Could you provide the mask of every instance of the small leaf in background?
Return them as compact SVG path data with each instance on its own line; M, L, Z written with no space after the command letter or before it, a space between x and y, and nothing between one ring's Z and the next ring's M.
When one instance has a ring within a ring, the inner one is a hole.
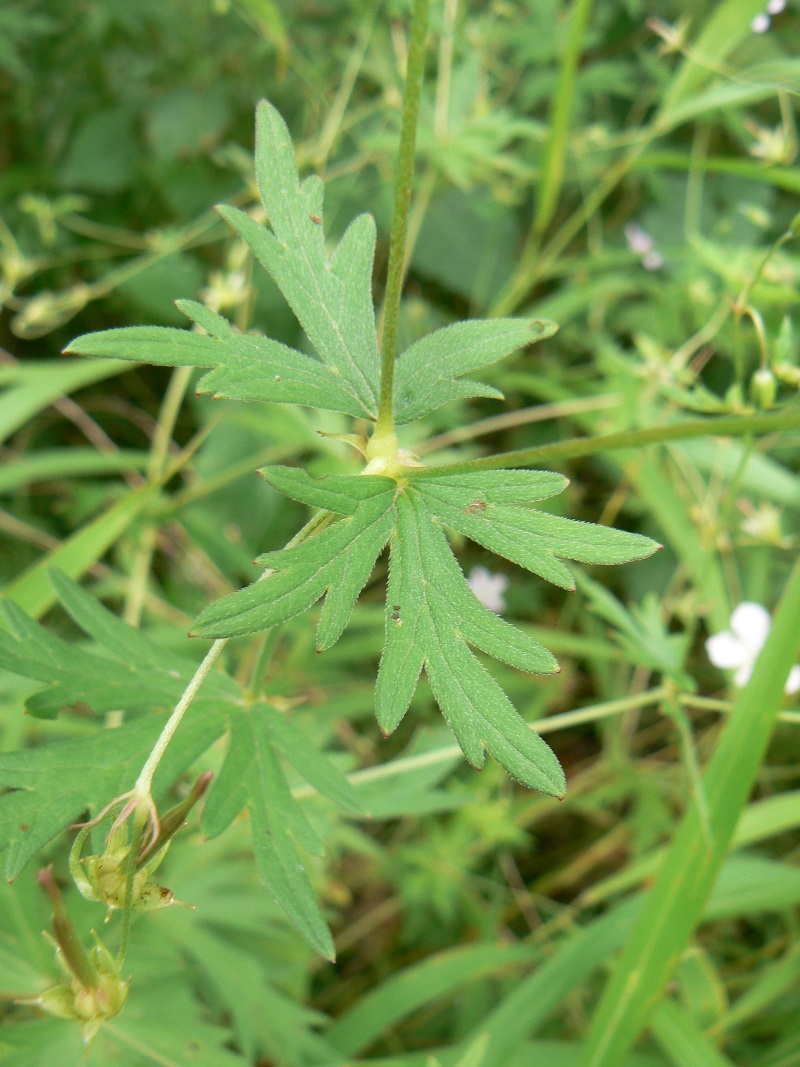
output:
M232 716L229 745L224 764L209 793L203 816L202 829L212 837L222 832L245 806L249 809L252 822L252 842L259 874L279 905L315 949L328 959L334 960L335 951L331 934L317 902L296 844L316 855L324 853L322 843L290 791L283 771L274 751L271 724L277 713L263 706L255 706L250 711ZM329 785L336 781L332 764L321 774L322 757L317 758L310 776ZM344 778L333 786L334 793L347 793ZM354 797L351 807L359 802ZM305 775L305 766L299 769Z
M663 617L663 602L653 594L647 594L639 608L627 609L614 594L584 574L578 574L577 579L578 589L587 597L593 611L614 628L614 637L631 661L660 672L691 692L695 684L684 666L691 639L691 633L671 633Z
M121 107L93 112L71 133L64 162L57 172L61 187L95 193L109 193L128 188L136 181L140 149L133 119L128 110Z

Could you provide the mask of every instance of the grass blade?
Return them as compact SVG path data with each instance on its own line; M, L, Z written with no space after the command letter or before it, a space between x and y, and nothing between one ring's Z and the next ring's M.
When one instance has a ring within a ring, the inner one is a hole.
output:
M800 561L794 568L750 682L738 698L705 775L704 786L708 805L711 843L707 844L697 807L692 806L685 815L668 852L656 885L647 897L635 929L624 950L593 1019L585 1046L584 1067L617 1067L641 1033L682 952L697 925L733 839L735 828L754 782L782 700L784 683L796 657L800 627Z

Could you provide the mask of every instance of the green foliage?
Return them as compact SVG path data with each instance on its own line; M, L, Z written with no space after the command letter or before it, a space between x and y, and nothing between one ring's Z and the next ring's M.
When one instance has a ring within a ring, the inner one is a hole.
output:
M319 652L338 640L385 544L391 540L385 646L376 694L377 719L388 734L404 717L423 666L435 696L470 763L482 768L487 750L521 783L557 795L564 793L564 776L548 747L519 720L506 696L469 651L468 645L530 673L553 673L557 665L548 653L481 605L470 591L440 528L443 524L564 588L574 588L574 579L556 556L594 563L617 563L645 557L656 547L649 539L535 512L523 506L559 492L567 482L559 476L502 471L433 481L412 476L333 478L319 488L306 475L277 468L261 471L270 483L305 504L346 516L301 544L258 557L266 578L200 613L193 633L208 638L225 638L259 632L297 616L327 593L316 636ZM184 302L183 308L216 339L157 328L127 328L76 339L68 350L75 353L149 359L173 366L214 365L215 369L199 383L200 390L240 399L311 400L318 389L324 407L375 418L379 367L370 289L375 240L374 223L364 215L351 224L329 262L322 227L322 182L312 177L300 184L290 134L276 110L264 101L257 115L256 177L272 233L241 211L221 210L279 286L320 358L316 361L264 339L241 337L219 316ZM541 321L459 322L413 344L398 360L396 418L399 423L415 420L457 397L502 394L459 379L462 374L494 362L523 345L553 335L556 325ZM350 394L337 400L336 387ZM305 382L299 366L310 369Z
M372 433L381 391L379 298L389 250L391 186L412 3L227 1L97 0L78 6L22 0L0 22L0 346L0 492L0 846L11 883L0 881L0 1064L323 1066L342 1063L420 1067L775 1065L797 1057L797 702L780 677L796 662L798 510L796 308L798 294L795 57L792 5L754 33L765 0L725 0L690 21L675 3L647 19L641 5L527 3L432 3L393 397L399 442ZM42 930L57 932L29 860L52 863L78 942L89 956L108 891L119 906L101 936L130 992L85 1048L75 1011L99 1002L60 973ZM744 599L774 608L789 590L746 693L708 662L704 642ZM188 826L130 866L129 842L169 821L212 771L215 782ZM140 882L163 858L163 880L189 908L136 912ZM188 628L211 635L237 632L210 670ZM111 805L102 823L78 834L83 870L69 867L70 825ZM260 109L256 170L250 154L253 102L263 94L278 104ZM198 677L203 678L164 749L162 731ZM76 333L82 352L115 359L61 360L57 351ZM665 549L640 565L597 571L593 565L644 557L654 541Z
M327 759L310 747L291 721L264 704L241 710L242 695L231 678L217 673L209 679L178 739L159 768L159 783L171 783L228 730L230 738L226 761L205 806L204 829L211 837L222 832L245 805L252 813L254 850L259 871L277 901L320 952L333 956L332 942L294 843L318 855L323 846L299 804L293 799L280 763L286 758L319 793L355 813L363 813L362 805L349 783ZM27 709L38 717L53 718L65 705L86 704L95 712L164 710L175 704L195 671L193 662L166 651L113 615L64 575L54 571L51 577L62 606L96 644L87 650L50 634L9 601L1 605L8 633L0 633L0 650L6 670L51 684L28 698ZM88 811L97 813L129 787L160 734L162 720L147 714L111 729L21 752L0 755L0 783L11 791L0 797L0 820L7 878L14 878L59 831Z

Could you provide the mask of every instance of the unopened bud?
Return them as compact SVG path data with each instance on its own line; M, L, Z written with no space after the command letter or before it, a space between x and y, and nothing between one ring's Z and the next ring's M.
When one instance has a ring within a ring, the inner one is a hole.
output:
M49 896L53 910L53 925L55 938L46 935L56 949L56 960L67 980L45 990L37 996L21 998L16 1002L37 1007L51 1015L80 1022L84 1040L88 1043L94 1037L103 1022L114 1017L122 1010L128 996L129 982L121 977L118 965L114 957L95 934L95 946L87 953L78 937L54 879L51 867L38 872L37 879Z
M761 409L769 409L774 403L777 391L777 379L769 368L762 367L753 374L750 384L750 392L753 400Z

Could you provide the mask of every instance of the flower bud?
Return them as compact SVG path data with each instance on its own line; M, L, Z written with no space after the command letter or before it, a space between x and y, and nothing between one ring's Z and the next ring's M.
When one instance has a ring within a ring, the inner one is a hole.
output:
M762 367L753 374L750 384L750 392L753 400L761 409L769 409L774 403L777 391L777 379L769 368Z
M122 978L116 960L95 933L95 946L87 953L75 930L53 876L51 867L38 872L37 879L49 896L53 911L53 926L55 938L46 935L55 948L56 960L67 981L52 986L36 996L19 998L17 1003L34 1006L55 1017L74 1020L80 1023L83 1036L87 1043L92 1040L103 1022L114 1017L122 1010L128 996L129 982Z

